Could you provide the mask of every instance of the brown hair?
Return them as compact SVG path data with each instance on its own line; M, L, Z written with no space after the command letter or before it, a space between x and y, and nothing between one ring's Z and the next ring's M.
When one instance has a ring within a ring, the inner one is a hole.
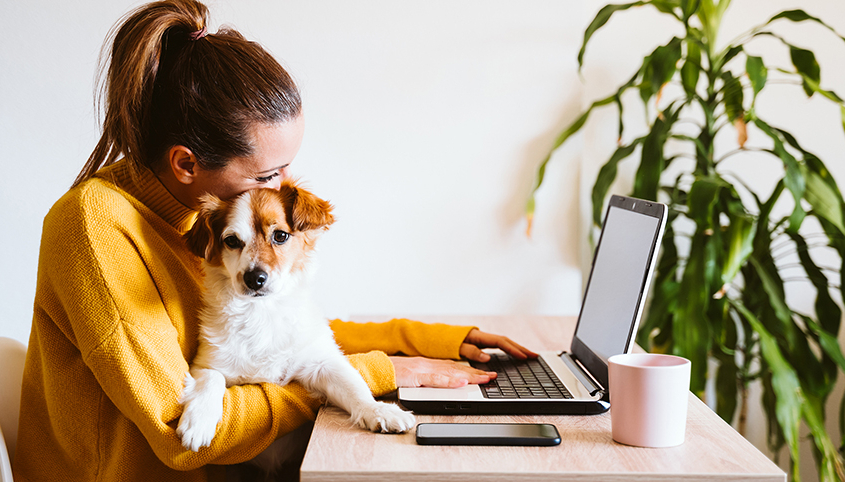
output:
M141 166L152 167L172 146L183 145L193 152L202 168L211 170L222 168L233 158L248 156L253 150L251 128L255 123L281 123L295 118L301 113L301 99L296 85L284 68L257 43L248 41L236 31L228 28L203 36L208 14L206 6L194 0L166 0L145 5L130 13L113 30L114 40L109 51L103 50L109 69L102 65L99 103L104 105L105 116L100 140L73 185L77 185L93 176L100 167L112 164L123 154L135 171Z

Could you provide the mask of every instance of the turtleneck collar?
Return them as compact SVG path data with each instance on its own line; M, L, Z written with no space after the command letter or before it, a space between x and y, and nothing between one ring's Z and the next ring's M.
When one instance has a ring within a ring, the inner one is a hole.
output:
M99 170L95 176L113 183L118 187L134 197L181 233L188 231L195 221L197 212L178 201L165 187L150 169L141 166L136 173L125 159Z

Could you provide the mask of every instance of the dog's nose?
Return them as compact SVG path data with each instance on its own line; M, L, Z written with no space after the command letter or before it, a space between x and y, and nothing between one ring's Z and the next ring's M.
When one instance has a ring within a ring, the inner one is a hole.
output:
M267 280L268 276L266 272L259 269L244 272L243 279L246 286L253 290L258 290L263 287Z

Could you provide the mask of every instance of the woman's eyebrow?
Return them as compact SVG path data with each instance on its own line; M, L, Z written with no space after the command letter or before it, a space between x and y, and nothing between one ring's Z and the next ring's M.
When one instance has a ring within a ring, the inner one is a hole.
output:
M270 169L263 171L258 172L255 174L262 174L269 173L283 169L289 166L290 165L289 163L284 165Z

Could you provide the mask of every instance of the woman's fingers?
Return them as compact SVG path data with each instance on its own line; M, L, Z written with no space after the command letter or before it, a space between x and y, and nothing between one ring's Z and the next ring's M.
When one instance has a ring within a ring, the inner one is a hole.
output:
M532 358L536 358L538 354L518 344L506 337L489 333L483 332L477 329L472 329L464 340L464 345L467 344L482 348L498 348L512 356L519 359ZM461 350L461 354L465 356L463 352L465 347L462 345ZM474 360L483 361L477 358L473 358L467 357Z
M490 355L484 352L477 346L473 344L467 343L463 343L460 348L459 352L462 357L471 360L482 362L486 362L490 360Z

